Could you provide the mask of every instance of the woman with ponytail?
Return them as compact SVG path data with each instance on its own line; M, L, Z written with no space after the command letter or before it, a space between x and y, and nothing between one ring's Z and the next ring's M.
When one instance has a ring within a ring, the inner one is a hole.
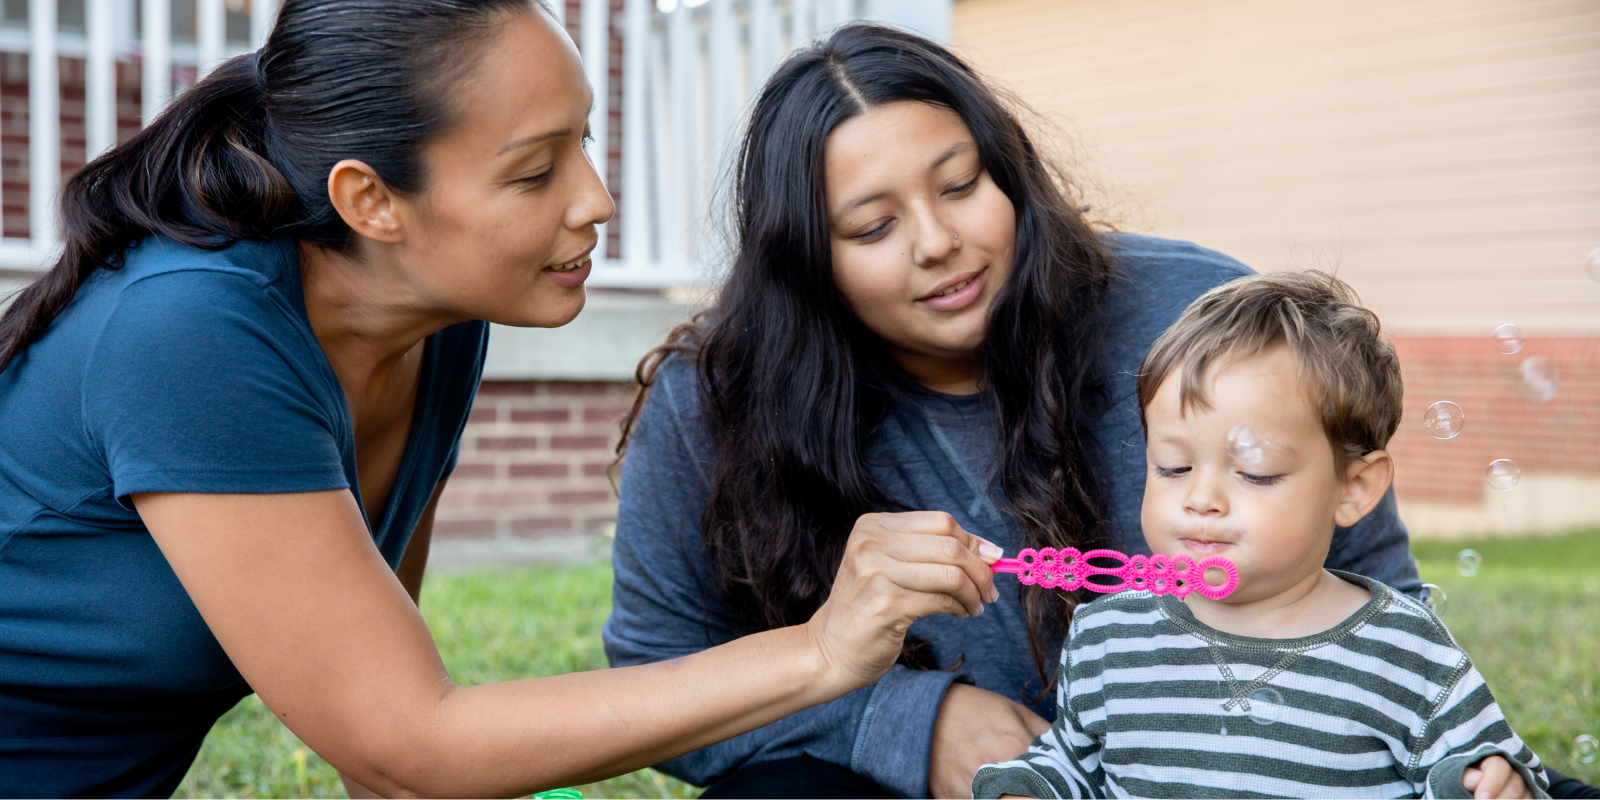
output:
M176 788L215 719L252 690L296 734L344 774L353 793L505 797L625 772L731 737L872 683L892 665L910 622L931 613L977 614L995 592L986 564L996 553L941 514L864 518L855 525L824 602L805 619L662 664L473 687L452 684L416 607L438 495L449 475L480 374L489 321L518 326L562 326L579 312L597 227L614 209L583 151L592 96L570 40L534 0L287 0L262 51L230 61L183 95L144 131L83 168L67 182L61 206L65 250L54 268L17 296L0 318L0 796L166 796Z

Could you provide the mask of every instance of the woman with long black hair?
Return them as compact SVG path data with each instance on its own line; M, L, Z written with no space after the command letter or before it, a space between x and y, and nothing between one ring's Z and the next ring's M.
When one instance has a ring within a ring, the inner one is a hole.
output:
M628 421L615 552L614 610L604 632L613 665L649 663L805 619L825 600L853 524L866 513L942 511L1006 549L1053 546L1148 552L1138 525L1145 461L1133 375L1149 346L1196 296L1249 270L1231 258L1185 243L1096 231L1010 109L961 60L933 42L885 27L857 24L789 57L756 100L734 176L733 266L716 304L640 364L641 394ZM1057 653L1077 597L1009 581L998 584L1001 599L978 618L928 617L912 626L899 664L872 686L661 766L719 797L967 796L979 765L1012 758L1049 725ZM1421 588L1391 495L1373 514L1335 538L1329 566L1373 577L1412 593Z
M295 734L345 774L352 793L501 797L618 774L733 736L872 682L893 664L908 624L927 613L977 614L994 593L987 565L998 553L941 514L862 518L830 577L828 599L803 620L666 664L473 687L452 684L416 607L435 507L452 465L481 370L488 325L561 326L578 314L597 228L614 209L583 151L592 96L569 38L533 0L287 0L262 51L223 64L138 135L88 165L67 183L62 204L65 253L0 316L0 797L166 796L178 785L214 720L252 689Z

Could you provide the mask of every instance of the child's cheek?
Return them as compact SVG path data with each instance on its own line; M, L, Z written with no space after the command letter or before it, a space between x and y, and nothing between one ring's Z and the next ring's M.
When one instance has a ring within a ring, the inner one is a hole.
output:
M1141 525L1147 544L1153 553L1159 554L1168 551L1173 543L1174 522L1171 515L1177 510L1177 499L1164 497L1161 487L1155 482L1156 478L1152 475L1148 480L1141 508Z

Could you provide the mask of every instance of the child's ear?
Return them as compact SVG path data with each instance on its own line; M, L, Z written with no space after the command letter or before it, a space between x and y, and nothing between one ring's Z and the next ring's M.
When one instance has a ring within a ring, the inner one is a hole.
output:
M1394 469L1392 458L1385 450L1377 450L1350 464L1347 469L1344 489L1335 512L1335 523L1341 527L1349 527L1360 521L1381 501L1392 482Z

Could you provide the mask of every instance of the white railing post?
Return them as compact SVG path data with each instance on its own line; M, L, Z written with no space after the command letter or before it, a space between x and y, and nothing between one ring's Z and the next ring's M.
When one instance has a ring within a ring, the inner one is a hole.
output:
M622 256L630 266L640 267L649 262L651 255L649 235L649 197L647 190L648 147L646 110L647 72L650 32L650 0L626 0L624 9L625 21L623 45L624 62L623 66L622 195Z
M581 54L586 74L593 92L593 103L589 118L590 133L595 142L591 155L591 160L603 185L607 183L609 146L608 126L610 97L609 84L610 6L609 0L583 0L580 22L582 43ZM603 261L607 250L607 235L605 225L598 227L599 240L591 258Z
M764 82L776 64L780 45L776 21L776 11L773 0L749 0L747 13L749 86L752 101L759 92Z
M698 144L697 103L697 67L698 53L693 28L693 10L681 6L667 16L667 39L669 63L668 88L670 95L671 147L666 153L668 179L664 194L665 215L669 222L663 229L663 257L688 264L694 255L694 223L699 209L695 167L701 162L702 153Z
M790 0L792 47L797 50L809 44L815 32L815 20L813 9L816 0Z
M196 0L197 46L198 54L196 76L202 78L219 64L224 58L226 31L226 12L224 0Z
M142 114L144 124L148 125L159 113L171 99L171 25L169 0L144 0L142 22L143 53L142 76Z
M268 37L275 22L279 0L250 0L250 23L251 45L253 49L259 49L265 42Z
M32 247L38 259L47 260L55 249L57 238L55 214L60 178L59 131L59 84L57 54L57 29L58 21L56 0L30 0L29 109L30 184L29 213Z
M711 163L709 172L714 186L719 186L729 163L736 139L740 100L739 96L738 39L734 14L734 0L712 0L710 11L708 62L709 66Z
M113 147L117 140L116 99L116 68L114 27L116 16L113 0L86 0L86 32L87 36L85 110L87 158L91 160Z

